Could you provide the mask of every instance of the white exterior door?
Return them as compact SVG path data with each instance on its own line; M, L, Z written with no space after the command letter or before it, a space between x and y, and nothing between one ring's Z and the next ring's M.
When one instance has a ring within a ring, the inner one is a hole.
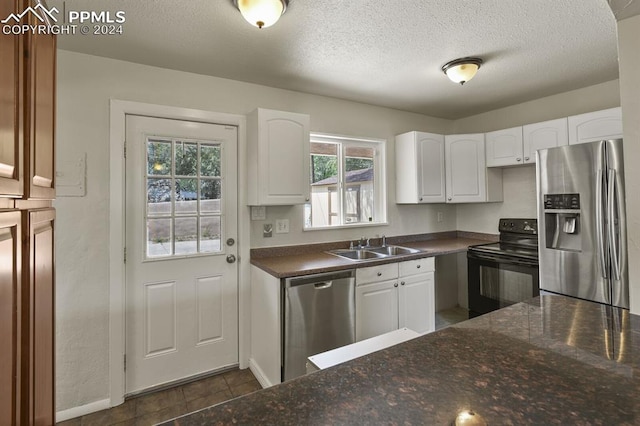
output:
M127 115L126 128L126 393L129 394L238 363L238 300L237 245L233 242L237 237L237 127Z

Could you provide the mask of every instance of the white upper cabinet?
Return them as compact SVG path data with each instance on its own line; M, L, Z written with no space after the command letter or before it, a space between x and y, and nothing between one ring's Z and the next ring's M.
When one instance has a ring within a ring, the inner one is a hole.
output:
M575 144L592 142L601 140L622 138L623 132L621 107L609 109L568 117L569 137L569 144Z
M454 203L502 201L502 169L487 169L485 158L485 134L465 134L463 135L445 135L446 184L447 202Z
M248 117L247 129L248 151L248 205L288 205L303 204L309 201L310 183L309 179L310 171L310 117L307 115L259 108L253 111Z
M491 132L485 134L486 152L486 167L496 167L523 164L523 135L522 126L512 128Z
M442 203L446 202L445 185L445 158L444 135L413 131L396 136L395 142L396 170L396 203L403 204L436 203Z
M568 145L568 129L567 118L562 118L538 123L530 124L523 126L523 151L524 155L523 160L524 163L535 163L535 152L540 149L544 149Z

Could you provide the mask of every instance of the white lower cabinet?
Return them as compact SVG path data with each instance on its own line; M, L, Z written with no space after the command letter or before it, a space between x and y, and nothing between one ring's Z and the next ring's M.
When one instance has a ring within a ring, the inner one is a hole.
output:
M356 340L359 341L405 327L420 333L435 331L434 261L433 257L415 260L365 268L356 269Z

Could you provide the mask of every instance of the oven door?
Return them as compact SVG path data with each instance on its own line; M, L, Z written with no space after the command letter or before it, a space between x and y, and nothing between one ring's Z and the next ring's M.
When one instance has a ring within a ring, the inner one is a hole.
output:
M519 259L493 254L477 253L470 250L467 255L468 261L468 298L470 317L481 315L531 298L539 295L539 272L537 262L532 260Z

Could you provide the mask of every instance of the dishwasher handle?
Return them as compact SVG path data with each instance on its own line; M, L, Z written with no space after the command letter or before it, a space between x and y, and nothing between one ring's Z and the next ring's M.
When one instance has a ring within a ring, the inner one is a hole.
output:
M333 281L344 279L354 279L355 275L354 270L348 270L342 271L296 277L289 278L285 279L285 287L290 288L303 285L314 284L319 290L318 285L322 286L323 285L329 283L325 288L329 288L331 286Z
M313 287L317 290L326 289L331 287L333 282L332 281L328 281L328 282L315 283Z

